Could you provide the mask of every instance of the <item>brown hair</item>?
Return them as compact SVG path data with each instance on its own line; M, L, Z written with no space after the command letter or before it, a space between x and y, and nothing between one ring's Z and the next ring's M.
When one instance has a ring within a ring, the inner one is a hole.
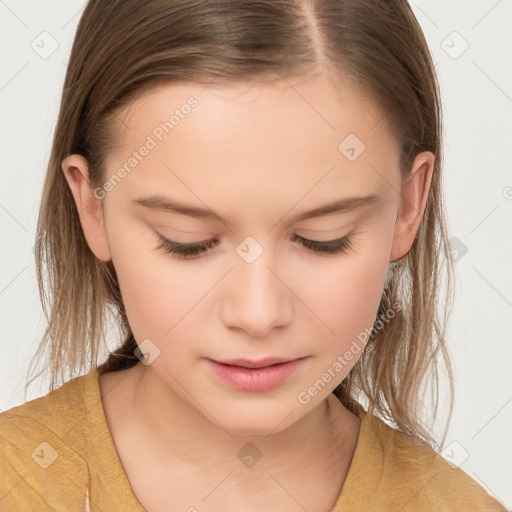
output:
M73 377L97 364L100 344L104 342L106 314L110 310L125 340L98 369L102 372L132 367L140 360L133 354L137 346L126 317L114 267L97 260L86 242L73 196L61 170L61 162L67 155L78 153L88 159L91 187L99 187L105 182L104 165L106 155L120 143L117 111L154 86L175 82L212 82L261 81L284 77L300 77L326 67L350 77L358 89L373 98L383 114L381 118L401 143L400 172L405 179L417 154L429 150L436 156L427 205L416 238L409 253L389 268L389 283L383 294L376 322L384 320L382 329L375 327L360 359L334 392L346 408L354 412L358 397L366 397L369 412L392 421L398 430L433 444L437 443L421 419L423 380L430 375L435 416L438 408L438 358L445 362L450 388L450 419L453 405L453 376L445 338L447 320L453 297L453 270L443 207L441 180L442 156L442 127L440 94L436 74L424 35L406 0L270 0L255 2L251 0L89 0L77 30L65 78L59 115L43 190L36 237L36 265L40 294L48 324L36 355L46 354L51 377L50 391L66 379L65 370ZM445 313L443 319L438 317L439 308ZM394 317L385 316L392 307ZM43 263L48 274L45 282Z

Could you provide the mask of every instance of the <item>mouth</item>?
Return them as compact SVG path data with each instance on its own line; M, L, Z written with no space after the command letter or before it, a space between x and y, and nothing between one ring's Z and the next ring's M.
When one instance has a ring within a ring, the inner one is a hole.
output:
M252 360L237 358L239 359L211 360L224 365L241 367L251 369L255 369L264 368L277 365L291 362L296 360L303 359L308 356L296 358L289 358L269 357L258 360Z
M239 390L256 392L267 391L277 387L292 375L303 363L308 356L295 359L269 358L257 361L251 360L234 359L228 360L218 360L206 359L215 376L222 381L230 386Z

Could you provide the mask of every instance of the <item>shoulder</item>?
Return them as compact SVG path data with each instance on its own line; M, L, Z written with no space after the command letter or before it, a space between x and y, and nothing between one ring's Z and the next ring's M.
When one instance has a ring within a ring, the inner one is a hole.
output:
M383 456L382 479L395 495L395 499L399 502L408 500L407 510L428 510L501 511L508 510L493 497L476 481L460 467L450 462L434 450L430 445L423 441L407 435L393 428L380 419L373 417L371 421L371 427L376 441L380 446Z
M43 489L48 488L50 482L55 494L66 495L75 505L84 499L82 486L87 481L88 467L84 455L86 451L85 441L86 391L86 383L91 374L72 379L46 395L12 408L0 414L0 465L2 477L0 481L0 510L36 510L50 510L49 505L62 509L63 502L56 497L55 503L49 504L47 495L43 500L41 493ZM70 488L76 488L76 493L70 492Z
M355 412L361 420L359 436L348 474L333 512L348 510L359 512L368 510L414 512L447 512L508 511L505 507L459 467L448 462L427 443L401 432L379 418L365 411L361 404L355 404Z
M21 447L32 446L33 440L39 438L68 440L73 439L77 441L83 426L81 419L85 412L86 381L91 375L85 375L71 380L45 395L0 413L0 436L5 443Z

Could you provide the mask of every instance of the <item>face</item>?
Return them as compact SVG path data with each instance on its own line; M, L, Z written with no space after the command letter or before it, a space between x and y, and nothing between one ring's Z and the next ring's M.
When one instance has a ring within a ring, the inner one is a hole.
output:
M383 115L347 83L319 75L313 78L264 84L224 85L174 84L159 87L139 98L118 115L126 125L122 148L107 157L105 186L94 193L102 202L102 225L98 231L88 227L90 248L99 247L98 237L105 235L104 255L113 259L131 329L142 351L151 362L148 371L191 408L234 433L255 434L283 430L319 406L348 373L361 355L375 320L390 259L399 258L396 227L401 201L398 144L379 120ZM238 376L238 385L219 376L216 361L239 358L257 361L271 357L299 361L259 380L252 369ZM344 201L347 208L334 207L320 214L308 213ZM348 203L348 199L370 197L374 199Z

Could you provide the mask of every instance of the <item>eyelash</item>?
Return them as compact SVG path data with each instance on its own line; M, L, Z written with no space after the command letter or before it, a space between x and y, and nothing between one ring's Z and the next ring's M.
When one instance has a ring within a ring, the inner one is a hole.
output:
M179 259L195 259L202 254L206 253L218 244L216 239L190 244L183 244L171 241L159 235L159 244L157 249L162 249L168 253ZM293 241L297 241L305 247L323 256L330 256L345 253L352 249L352 242L350 236L346 236L336 240L321 242L309 240L294 234Z

